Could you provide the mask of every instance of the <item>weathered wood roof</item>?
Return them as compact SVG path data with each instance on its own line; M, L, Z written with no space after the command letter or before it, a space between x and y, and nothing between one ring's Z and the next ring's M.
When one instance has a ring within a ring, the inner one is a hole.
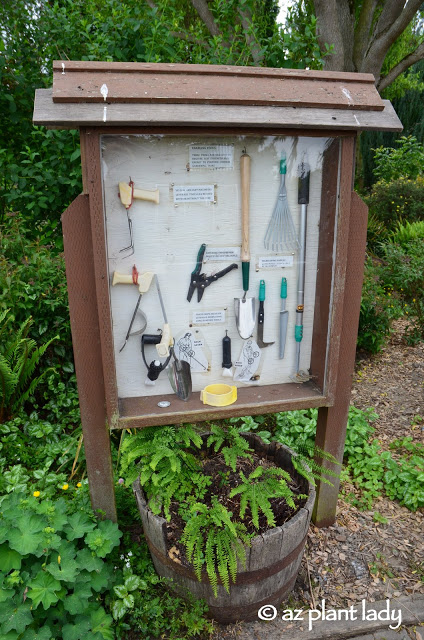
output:
M197 126L252 126L256 127L345 129L350 130L372 129L401 130L402 126L389 102L382 100L375 87L373 75L369 74L208 65L55 61L53 67L53 89L37 90L33 123L56 127L148 125Z

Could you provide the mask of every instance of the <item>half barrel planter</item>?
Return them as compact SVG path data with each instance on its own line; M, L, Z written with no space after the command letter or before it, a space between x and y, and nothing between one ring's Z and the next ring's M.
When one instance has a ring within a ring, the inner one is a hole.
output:
M250 445L259 455L264 456L293 475L299 483L301 492L308 495L305 505L289 520L282 525L268 530L252 539L250 548L246 547L246 568L240 564L235 584L230 582L230 594L219 582L217 598L213 593L205 571L200 582L193 570L174 561L169 555L167 545L167 522L164 518L154 515L149 508L138 480L132 484L143 525L144 532L156 571L160 576L168 579L170 589L180 597L187 597L188 591L196 598L205 600L209 606L210 614L214 619L223 624L233 623L239 620L252 620L257 619L259 608L269 604L278 607L293 589L300 567L315 499L315 491L314 486L294 470L291 460L293 452L283 445L277 443L265 444L256 436L249 434L244 434Z

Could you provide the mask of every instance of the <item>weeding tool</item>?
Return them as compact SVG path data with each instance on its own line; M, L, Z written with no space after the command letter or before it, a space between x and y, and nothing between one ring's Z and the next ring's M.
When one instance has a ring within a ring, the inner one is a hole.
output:
M282 304L280 314L279 350L279 358L282 359L284 358L286 339L287 334L288 318L288 311L286 310L287 288L287 279L283 276L281 283L281 291L280 296L282 300Z
M299 245L294 225L288 204L287 193L285 182L287 170L286 157L283 152L280 162L280 184L278 196L271 218L268 225L264 240L264 245L267 250L281 252L285 250L290 251L296 251Z
M121 249L120 252L126 251L131 249L131 253L127 255L129 256L134 253L134 247L132 227L132 220L129 214L129 211L135 199L137 199L152 202L159 204L159 189L153 190L139 189L134 187L134 183L130 178L128 184L123 182L119 182L119 194L121 202L126 208L130 239L130 245Z
M142 334L147 326L147 319L143 311L139 309L142 296L145 293L149 290L154 274L151 272L146 272L140 275L135 265L132 267L132 274L130 275L120 273L115 271L113 276L112 285L113 287L117 284L133 284L138 286L139 294L133 314L125 339L124 343L119 351L120 353L124 349L130 336ZM131 332L137 313L141 315L143 322L142 327L136 331Z
M305 262L306 240L307 218L307 207L309 203L310 168L308 164L302 162L299 167L298 203L300 206L300 225L299 240L300 246L299 250L298 271L298 281L297 300L295 330L296 352L296 359L294 379L298 381L303 381L310 378L308 375L300 370L300 351L303 334L304 293L305 281Z
M220 271L212 275L208 276L201 272L204 254L206 249L206 244L202 244L197 255L196 267L191 274L191 278L187 298L190 303L194 292L197 288L197 294L198 302L200 302L204 294L205 288L234 269L238 269L238 265L234 263Z
M243 298L235 298L235 312L237 328L241 339L247 339L252 335L255 325L255 298L245 298L249 287L250 256L249 243L249 216L250 182L250 169L251 159L249 155L244 151L241 157L240 162L241 194L242 218L242 245L241 250L242 272L243 289L244 293Z
M178 359L175 354L174 345L174 341L172 337L165 309L157 276L155 278L158 294L164 320L164 324L161 341L156 347L159 356L167 357L170 353L172 357L167 368L168 377L172 388L178 397L184 401L188 400L191 394L192 388L192 381L190 367L189 363Z
M271 345L275 342L264 342L263 338L264 328L264 312L265 290L265 280L260 280L259 297L259 303L258 322L257 341L258 347L263 348Z

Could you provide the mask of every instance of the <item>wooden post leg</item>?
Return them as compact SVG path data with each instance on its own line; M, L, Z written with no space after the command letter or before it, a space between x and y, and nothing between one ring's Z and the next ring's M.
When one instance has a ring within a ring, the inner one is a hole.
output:
M76 371L88 477L92 507L104 511L106 518L117 521L109 432L107 423L99 325L94 275L94 265L91 238L89 200L88 195L79 195L62 215L66 270L75 367Z
M343 318L340 339L340 351L337 372L337 379L335 393L335 401L334 406L319 408L316 441L316 446L330 453L341 463L343 459L347 420L351 393L352 377L354 370L357 334L358 328L365 255L367 220L367 207L356 193L352 193L346 276L343 306ZM316 526L321 527L329 526L334 523L336 516L336 511L340 480L329 477L333 487L319 481L317 488L317 496L313 516L313 520ZM339 468L324 461L323 466L337 471Z

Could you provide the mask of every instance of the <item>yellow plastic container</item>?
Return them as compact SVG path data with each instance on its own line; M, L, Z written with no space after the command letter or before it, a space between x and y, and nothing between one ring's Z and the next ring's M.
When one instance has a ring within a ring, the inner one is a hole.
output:
M237 399L237 387L224 384L212 384L214 385L209 385L202 390L200 394L200 398L203 403L213 406L226 406L234 403Z

